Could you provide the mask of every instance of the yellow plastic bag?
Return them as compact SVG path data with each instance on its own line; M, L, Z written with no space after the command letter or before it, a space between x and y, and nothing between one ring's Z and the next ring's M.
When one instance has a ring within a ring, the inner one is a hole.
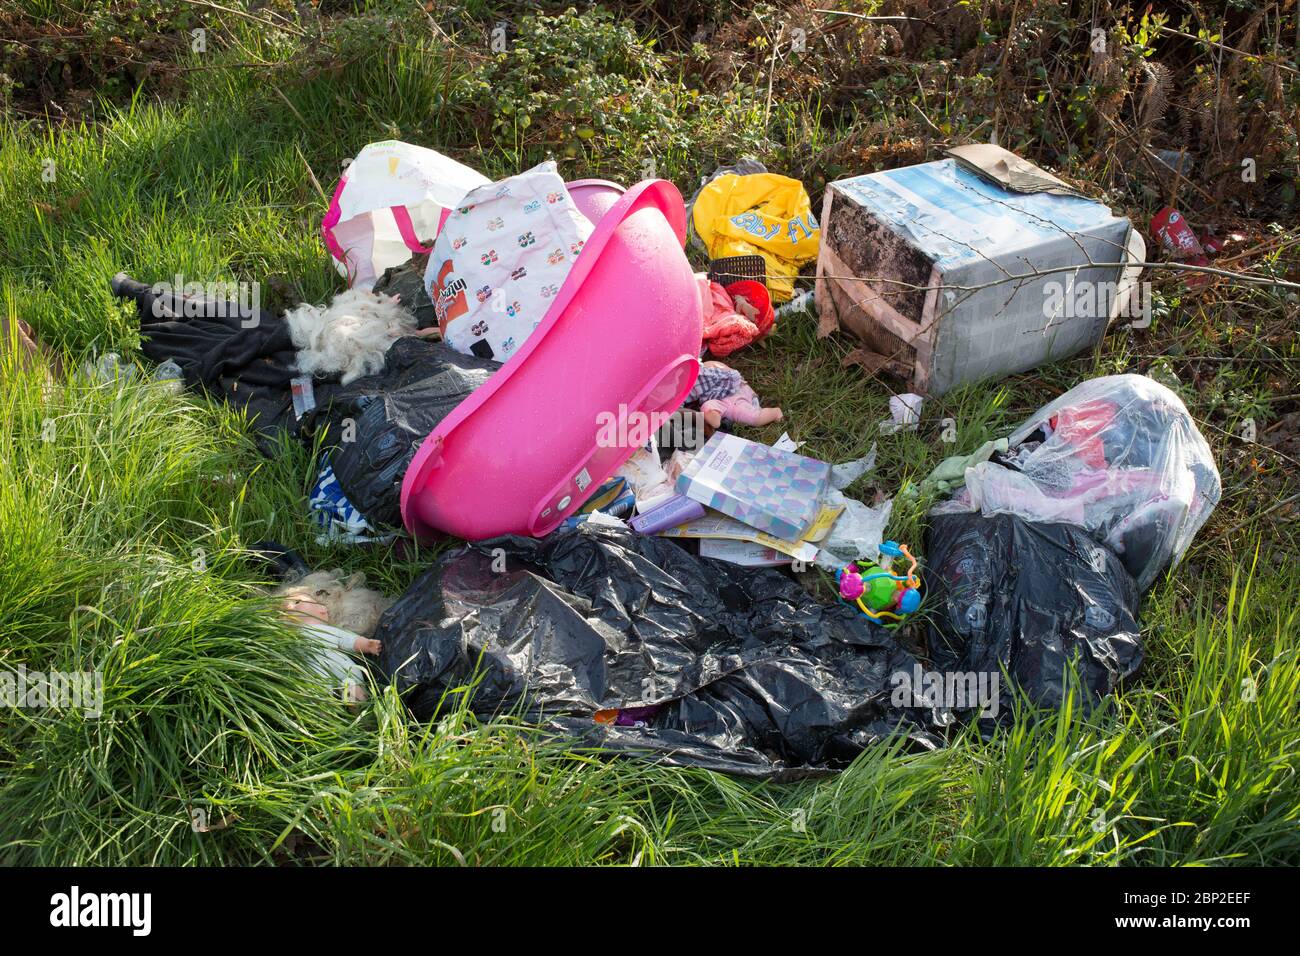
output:
M820 228L812 214L809 196L799 180L770 173L743 175L726 173L706 184L695 200L692 216L694 228L712 259L738 255L759 254L767 264L767 286L774 302L784 302L793 296L793 279L801 266L818 258Z

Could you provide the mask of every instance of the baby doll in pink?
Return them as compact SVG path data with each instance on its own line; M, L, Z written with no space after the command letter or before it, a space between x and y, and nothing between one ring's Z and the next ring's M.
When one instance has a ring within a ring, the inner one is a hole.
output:
M700 375L695 386L687 399L687 403L698 403L707 425L715 429L725 420L752 426L761 426L782 420L783 414L781 408L764 408L758 396L738 372L720 361L702 362Z

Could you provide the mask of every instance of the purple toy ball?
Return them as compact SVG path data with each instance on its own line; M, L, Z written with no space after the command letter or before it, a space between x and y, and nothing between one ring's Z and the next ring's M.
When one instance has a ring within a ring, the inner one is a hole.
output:
M841 596L846 600L855 601L864 593L865 587L860 573L855 565L851 564L844 569L839 578L839 587Z

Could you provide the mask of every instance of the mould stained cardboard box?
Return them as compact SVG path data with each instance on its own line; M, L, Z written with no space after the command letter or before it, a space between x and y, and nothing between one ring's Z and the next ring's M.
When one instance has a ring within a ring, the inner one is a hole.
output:
M1141 240L1128 221L1017 156L994 146L981 145L954 149L945 160L840 180L827 186L822 214L823 238L817 266L817 292L822 337L842 326L864 342L864 364L893 372L917 391L941 394L960 384L1021 371L1077 353L1099 341L1136 276L1117 264L1142 259ZM1078 270L1049 272L1074 265Z

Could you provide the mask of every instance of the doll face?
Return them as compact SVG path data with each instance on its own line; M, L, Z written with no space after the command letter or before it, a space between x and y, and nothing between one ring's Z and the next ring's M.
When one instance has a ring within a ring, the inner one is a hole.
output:
M286 599L285 605L287 613L292 616L306 620L313 620L325 623L329 622L329 612L326 606L309 596L291 596Z

